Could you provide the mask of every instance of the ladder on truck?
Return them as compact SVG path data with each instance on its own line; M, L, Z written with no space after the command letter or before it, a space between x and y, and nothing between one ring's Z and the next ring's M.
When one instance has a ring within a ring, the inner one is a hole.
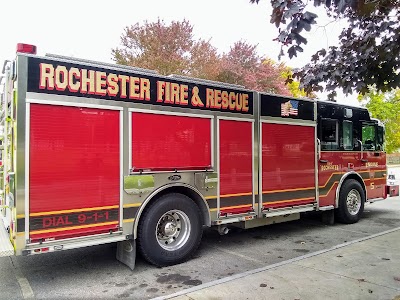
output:
M14 248L10 240L10 226L12 210L6 191L7 183L7 178L10 165L10 157L9 148L11 136L11 131L13 111L13 95L12 97L13 90L10 69L10 65L9 61L5 61L3 67L2 72L0 75L0 157L1 166L0 164L0 257L5 256L9 256L14 254Z

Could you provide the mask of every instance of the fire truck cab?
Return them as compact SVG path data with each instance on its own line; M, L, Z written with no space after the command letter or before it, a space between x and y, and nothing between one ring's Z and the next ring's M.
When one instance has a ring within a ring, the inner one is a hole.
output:
M1 255L30 255L114 242L118 243L117 258L134 269L136 247L150 263L161 266L179 263L189 259L199 245L204 227L213 227L226 234L229 226L248 228L299 219L302 212L319 211L343 223L354 223L360 219L365 203L386 198L386 156L384 150L384 128L380 122L371 118L366 109L310 99L294 99L247 90L240 86L173 75L165 77L148 70L54 55L37 56L35 47L21 44L16 59L4 63L1 95L3 142L3 176L0 225Z

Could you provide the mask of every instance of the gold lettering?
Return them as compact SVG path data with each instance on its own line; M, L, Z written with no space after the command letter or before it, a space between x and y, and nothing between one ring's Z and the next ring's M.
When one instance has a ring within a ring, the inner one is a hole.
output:
M248 112L249 110L249 106L248 99L249 95L247 94L243 94L243 101L242 105L243 103L242 110L244 112Z
M74 92L78 92L80 87L80 81L79 83L80 75L80 70L77 68L73 67L69 70L68 77L68 81L69 91ZM74 79L76 79L76 82L74 82Z
M188 86L186 85L180 85L180 104L183 105L188 105Z
M140 83L140 98L143 100L150 101L150 83L149 79L143 78L141 78Z
M206 107L213 108L214 108L214 96L213 89L211 89L207 88L206 91Z
M40 63L40 81L39 88L42 89L46 89L53 90L54 88L54 68L52 64L50 64Z
M96 72L96 95L100 95L105 96L107 92L106 88L106 73L104 72L98 72L100 71Z
M157 102L163 102L163 97L165 93L165 82L163 81L157 81Z
M180 99L179 98L179 84L175 83L171 83L171 103L174 103L179 104Z
M120 91L120 97L122 98L126 98L127 96L127 84L129 81L129 76L123 75L119 75L119 80L121 84Z
M236 109L237 111L241 111L242 107L242 104L243 94L239 94L239 92L236 96Z
M236 97L234 92L230 92L229 95L229 108L230 110L234 110L235 108L235 103Z
M170 89L171 83L169 82L165 82L165 98L164 103L171 103L170 95L171 87Z
M221 108L221 91L219 90L214 90L214 97L215 103L214 101L215 105L215 108Z
M140 89L139 85L140 83L140 79L137 77L130 77L130 92L129 97L130 99L134 99L136 100L140 99L140 95L139 93Z
M94 81L95 71L91 70L82 69L81 72L81 93L95 94L95 83ZM88 87L89 85L89 89L88 91Z
M229 104L229 96L227 91L223 91L221 95L222 101L222 107L223 109L227 109Z
M107 83L108 87L107 89L108 95L112 96L116 96L118 94L119 90L118 80L118 76L115 74L110 73L107 77Z
M66 88L68 84L68 72L65 66L63 66L59 65L55 70L55 86L58 91L64 91Z

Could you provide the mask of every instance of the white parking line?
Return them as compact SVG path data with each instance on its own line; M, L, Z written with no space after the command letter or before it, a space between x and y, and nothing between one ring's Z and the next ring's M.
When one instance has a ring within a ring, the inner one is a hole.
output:
M24 299L35 299L34 294L32 289L27 279L23 274L20 267L16 260L11 257L10 256L11 264L14 266L13 271L16 278L20 287L21 291L22 294Z

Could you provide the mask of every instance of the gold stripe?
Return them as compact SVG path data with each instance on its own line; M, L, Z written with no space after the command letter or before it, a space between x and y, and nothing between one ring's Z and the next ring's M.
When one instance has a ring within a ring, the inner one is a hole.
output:
M315 189L315 187L308 187L306 188L302 188L286 189L280 190L264 191L261 193L266 194L267 194L279 192L297 191L306 190Z
M240 208L249 207L253 205L251 204L247 204L245 205L231 206L225 207L221 207L220 210L222 210L225 209L223 210L229 209ZM215 211L218 209L216 208L212 209L209 210L211 211Z
M30 231L30 234L36 234L54 232L67 231L72 230L86 228L96 227L109 225L118 224L118 221L110 221L112 222L107 222L94 224L90 224L84 225L74 226L62 228L58 228L42 230Z
M135 218L130 218L132 219L125 219L124 218L123 223L129 223L134 222Z
M339 182L337 181L335 181L330 188L327 193L323 195L319 195L319 198L327 197L335 185L335 184Z
M17 217L19 220L21 218L25 218L25 214L18 214Z
M119 208L119 205L114 205L112 206L108 206L96 207L88 208L74 209L66 210L52 211L46 212L32 213L28 216L34 217L35 216L41 216L59 214L69 213L78 212L83 212L90 211L101 210L110 209Z
M254 194L251 192L245 192L247 193L230 194L228 194L220 195L220 198L225 198L235 196L245 196Z
M316 200L312 197L307 197L309 198L301 198L289 200L283 200L271 202L263 202L263 205L271 204L286 203L294 202L298 201L307 200L314 200L312 199Z
M141 206L142 203L133 203L131 204L124 204L123 207L124 208L137 207Z
M25 232L17 232L16 235L19 236L24 236L25 234Z
M220 198L225 198L239 196L244 196L253 195L253 193L251 192L247 192L245 193L229 194L220 195ZM215 199L218 197L216 196L206 196L205 198L206 200ZM255 195L257 195L256 193Z

